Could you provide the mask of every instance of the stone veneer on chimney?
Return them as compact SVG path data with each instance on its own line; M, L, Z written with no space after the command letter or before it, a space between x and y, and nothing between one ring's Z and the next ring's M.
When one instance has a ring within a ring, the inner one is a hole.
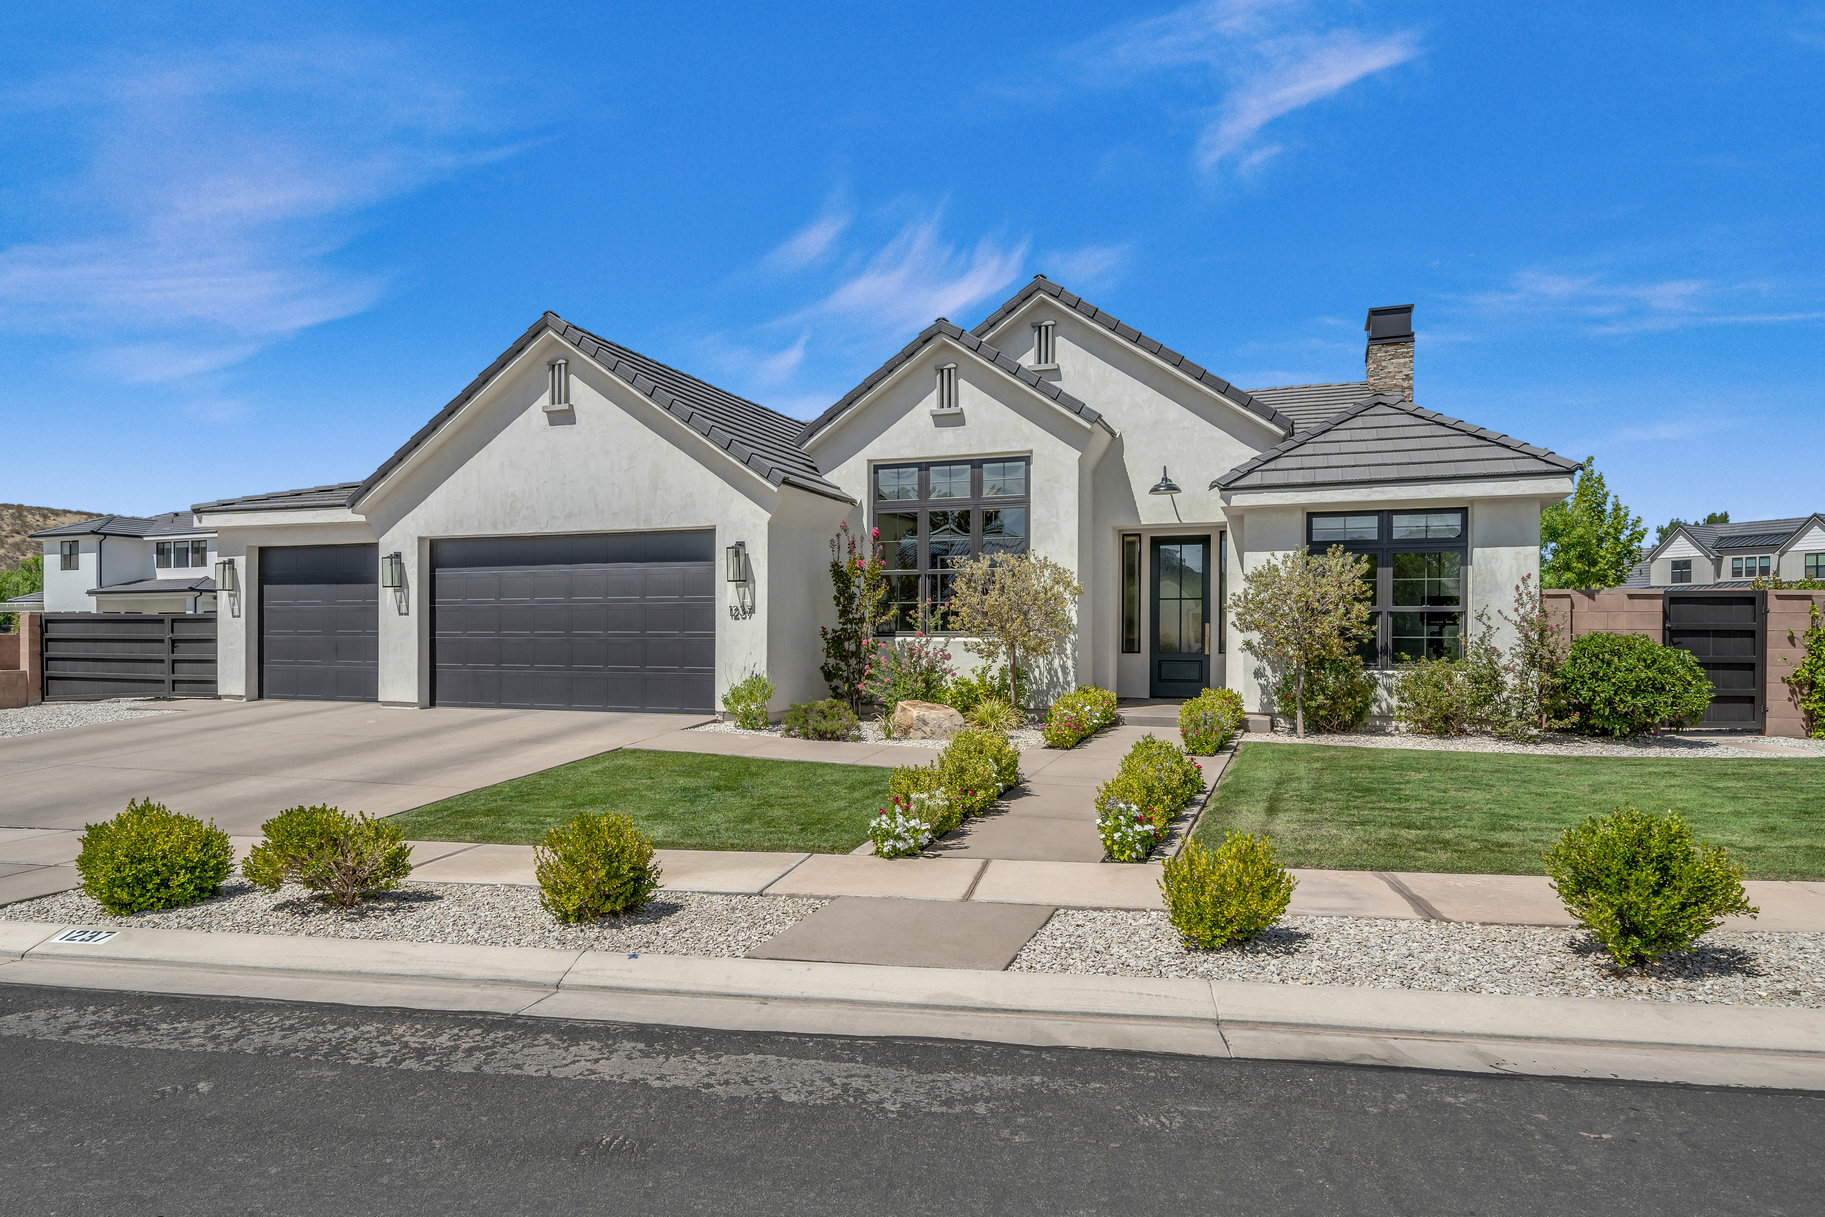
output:
M1406 401L1413 401L1413 378L1414 336L1411 324L1413 305L1372 307L1368 312L1364 329L1369 334L1365 355L1366 379L1372 390L1392 394Z

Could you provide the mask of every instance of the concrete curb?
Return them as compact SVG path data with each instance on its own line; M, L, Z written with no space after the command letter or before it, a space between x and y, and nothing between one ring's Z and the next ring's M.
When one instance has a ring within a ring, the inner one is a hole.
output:
M1396 990L933 969L141 929L122 929L102 943L57 943L66 926L0 922L0 983L319 1001L418 1009L488 1011L544 1017L818 1034L915 1036L1028 1045L1111 1048L1249 1059L1281 1059L1498 1073L1825 1090L1825 1021L1813 1010L1560 998L1509 997Z

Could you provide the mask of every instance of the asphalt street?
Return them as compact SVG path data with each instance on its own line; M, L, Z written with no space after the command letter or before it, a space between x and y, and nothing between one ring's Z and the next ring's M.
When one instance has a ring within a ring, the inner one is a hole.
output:
M1825 1213L1825 1096L932 1042L707 1032L653 1027L0 986L0 1212L8 1214L775 1214L1737 1214Z

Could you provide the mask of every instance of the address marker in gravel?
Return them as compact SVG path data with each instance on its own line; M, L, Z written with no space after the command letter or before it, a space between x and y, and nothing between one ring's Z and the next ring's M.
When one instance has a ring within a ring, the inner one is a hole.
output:
M824 904L819 900L664 891L637 913L571 925L558 923L540 906L537 890L526 886L415 882L368 899L351 911L339 911L313 898L305 888L289 885L267 894L238 879L225 885L221 896L194 905L115 918L78 890L0 908L0 919L102 925L111 928L148 928L523 947L587 949L719 957L739 956L806 917Z
M1582 930L1344 917L1288 917L1250 944L1211 951L1187 950L1162 912L1059 910L1009 965L1013 971L1218 980L1495 994L1825 1008L1825 934L1713 931L1692 952L1670 955L1645 977L1618 976Z

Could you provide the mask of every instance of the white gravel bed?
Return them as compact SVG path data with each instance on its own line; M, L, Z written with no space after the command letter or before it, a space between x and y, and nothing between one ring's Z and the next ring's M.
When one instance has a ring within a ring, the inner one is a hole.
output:
M154 702L142 699L112 699L100 701L68 702L44 702L24 707L0 710L0 738L22 736L68 728L147 717L172 712Z
M930 739L902 739L887 736L878 720L864 720L861 724L861 742L882 745L933 750L942 748L947 741ZM782 728L776 726L763 730L745 730L728 721L718 721L690 729L696 731L753 736L770 736L776 738L797 738L785 736ZM1027 727L1007 732L1008 737L1017 749L1045 747L1043 736L1037 728Z
M1732 736L1646 735L1631 742L1562 733L1546 733L1535 743L1520 743L1484 735L1437 737L1394 730L1328 734L1310 734L1301 741L1290 728L1278 727L1271 733L1251 733L1241 737L1245 742L1306 743L1338 746L1563 756L1681 758L1825 758L1825 741L1754 736L1757 748L1736 747ZM1758 747L1765 744L1780 748L1779 752Z
M269 895L236 878L216 898L180 908L113 918L78 889L0 908L0 918L21 921L359 939L603 950L717 957L740 956L822 907L823 901L777 897L662 891L647 906L633 913L575 925L559 923L541 907L536 888L516 885L409 882L396 891L378 894L349 911L338 910L312 896L305 888L289 885Z
M1220 980L1494 994L1817 1008L1825 1007L1825 934L1714 930L1690 952L1667 956L1643 976L1619 973L1583 930L1347 917L1287 917L1250 944L1210 951L1186 948L1163 912L1059 910L1010 964L1010 971Z

